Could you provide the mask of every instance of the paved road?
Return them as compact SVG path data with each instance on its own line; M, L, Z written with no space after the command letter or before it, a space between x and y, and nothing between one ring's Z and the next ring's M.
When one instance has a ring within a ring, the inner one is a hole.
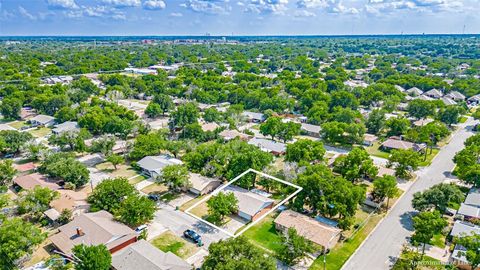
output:
M359 270L363 269L374 270L380 270L389 269L397 256L401 253L402 246L413 231L411 219L411 215L414 211L411 205L411 201L415 192L424 190L436 184L441 183L447 178L454 166L452 159L456 153L462 149L464 141L473 134L471 130L474 124L474 120L470 119L452 136L450 143L441 150L430 166L422 169L417 173L419 177L417 180L397 203L364 243L342 268L344 270Z

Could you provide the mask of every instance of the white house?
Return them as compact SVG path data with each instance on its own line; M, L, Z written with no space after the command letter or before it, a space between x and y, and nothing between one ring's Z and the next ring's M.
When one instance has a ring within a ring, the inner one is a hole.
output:
M180 160L175 158L167 155L160 155L158 156L147 156L137 162L137 164L145 175L153 177L154 176L159 176L164 168L170 165L179 165L184 163Z

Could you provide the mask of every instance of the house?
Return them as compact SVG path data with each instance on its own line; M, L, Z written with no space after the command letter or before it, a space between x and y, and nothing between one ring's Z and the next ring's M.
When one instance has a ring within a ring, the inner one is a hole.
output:
M447 106L456 105L457 103L456 101L446 96L445 96L441 98L442 102Z
M81 157L77 159L77 160L83 164L88 167L93 167L105 161L105 159L102 155L98 153L93 153L95 154L89 154Z
M27 190L31 190L38 186L42 187L46 187L52 190L59 190L61 187L55 182L50 180L45 176L41 174L37 173L27 174L29 175L20 176L16 177L13 181L15 185L22 188L23 189Z
M470 235L474 233L479 234L480 234L480 226L478 226L468 222L457 220L454 224L450 233L451 237L459 237L465 235Z
M378 170L377 176L380 177L382 177L386 175L391 176L395 176L395 170L393 169L382 166L377 166Z
M221 185L221 181L218 179L211 178L203 176L199 174L194 173L190 173L189 182L190 180L191 186L189 189L189 191L196 195L203 195L208 193L212 191Z
M144 174L151 177L161 175L161 171L167 166L172 165L179 165L184 163L182 161L167 155L160 155L158 156L147 156L137 162L137 164L140 168Z
M54 234L49 238L56 249L68 257L70 257L74 246L81 244L88 245L97 245L104 244L111 253L113 253L137 241L137 233L127 226L114 220L113 215L106 211L102 210L97 212L82 214L76 217L70 222L58 228L58 233Z
M428 96L424 95L420 95L419 97L418 95L418 99L428 101L433 101L434 99Z
M467 103L473 106L479 105L480 103L480 94L478 94L476 95L471 97L467 99Z
M80 130L80 128L77 122L72 121L68 121L63 123L62 123L55 126L56 127L52 129L53 134L59 135L65 132L79 132Z
M456 265L459 269L462 269L471 270L471 267L469 267L469 263L464 253L468 250L466 248L462 246L457 244L452 252L451 256L448 261L452 264Z
M32 126L44 126L46 127L51 126L54 124L55 120L55 118L51 116L45 115L37 115L29 120Z
M434 122L434 120L430 118L423 118L418 120L414 122L413 121L413 125L419 127L424 126L432 122Z
M407 90L401 86L397 85L393 86L399 91L401 92L405 92Z
M475 206L480 207L480 188L472 188L469 192L464 202L465 204Z
M32 171L36 169L38 167L32 162L27 162L29 163L19 164L15 164L13 165L16 170L21 173L29 171Z
M378 137L372 134L368 134L368 133L364 135L363 145L370 146L372 146L378 139Z
M443 97L443 93L440 91L434 88L428 91L424 92L424 95L434 99L438 99L442 97Z
M413 87L409 89L406 91L410 96L419 96L423 94L423 91L416 87Z
M247 111L244 111L242 114L242 116L246 118L249 122L260 123L266 120L267 116L262 113L259 113Z
M415 151L418 152L422 151L426 148L426 144L418 144L406 141L389 138L384 142L383 142L381 146L384 150L388 151L394 149L399 149L406 150L410 149Z
M170 251L165 253L148 242L142 239L115 253L112 257L112 268L115 270L191 270L192 266L182 259L171 252Z
M213 122L211 123L206 123L201 125L201 127L204 132L208 132L208 131L212 132L219 128L220 127L217 123Z
M286 144L285 144L267 139L259 138L254 137L248 141L248 144L254 145L260 148L262 151L271 153L275 155L282 155L286 153Z
M60 213L61 212L66 209L71 210L74 214L78 210L83 211L81 210L86 210L90 207L87 201L88 196L86 192L82 191L78 191L63 189L58 190L59 194L60 194L58 198L50 202L50 207L51 207Z
M274 201L271 199L262 195L247 190L236 186L230 185L225 188L222 192L228 193L230 192L234 194L238 201L238 214L240 217L249 221L255 221L271 209L272 209Z
M462 216L465 220L469 221L467 220L479 219L480 217L480 208L479 206L475 206L463 203L462 203L460 207L457 212L457 215Z
M339 241L340 235L341 230L335 227L331 226L299 213L291 210L286 210L281 212L274 221L275 227L278 231L285 233L287 232L289 228L294 228L297 232L300 235L314 243L322 247L326 250L328 250L332 247Z
M7 124L0 124L0 131L15 131L18 130L14 128Z
M241 140L246 141L250 139L250 136L246 134L240 132L236 130L223 130L223 131L219 133L219 136L223 138L226 142L227 141L234 139L238 137Z
M464 101L466 97L461 93L457 91L453 91L449 93L445 96L449 98L450 98L455 101Z
M301 131L305 132L308 135L314 137L320 138L321 127L319 126L305 123L301 123Z

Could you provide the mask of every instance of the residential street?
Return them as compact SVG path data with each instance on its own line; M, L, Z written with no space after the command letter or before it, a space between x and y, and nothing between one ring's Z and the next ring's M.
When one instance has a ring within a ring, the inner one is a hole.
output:
M342 269L347 270L357 270L361 269L376 270L380 270L389 269L401 251L403 245L411 235L413 228L412 229L411 215L414 211L411 205L411 201L415 192L422 191L436 184L441 183L447 179L451 171L454 167L453 158L456 152L460 151L463 147L464 141L473 134L472 129L475 122L472 118L469 118L452 137L450 143L441 150L430 166L422 169L417 172L419 176L417 180L398 202L385 218L345 264Z

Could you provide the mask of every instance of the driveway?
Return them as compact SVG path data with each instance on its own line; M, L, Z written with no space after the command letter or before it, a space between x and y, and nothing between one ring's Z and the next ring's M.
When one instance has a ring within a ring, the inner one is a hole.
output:
M456 153L464 148L463 142L473 134L472 129L476 122L470 117L466 123L462 124L457 132L453 134L450 143L441 149L438 155L432 162L430 166L423 168L417 172L418 178L399 200L387 215L378 225L357 250L344 265L342 269L347 270L367 269L372 270L378 270L389 269L394 263L401 252L402 246L412 234L413 230L411 217L415 212L411 204L414 192L422 191L432 186L443 182L450 177L450 173L454 167L453 158Z
M229 237L228 235L212 227L207 224L202 222L179 210L175 210L175 208L166 204L162 203L158 206L162 208L156 211L154 219L152 223L157 225L154 226L160 227L160 226L173 232L177 235L183 237L183 232L187 229L191 229L195 230L198 234L202 236L204 244L203 248L207 250L210 244Z

